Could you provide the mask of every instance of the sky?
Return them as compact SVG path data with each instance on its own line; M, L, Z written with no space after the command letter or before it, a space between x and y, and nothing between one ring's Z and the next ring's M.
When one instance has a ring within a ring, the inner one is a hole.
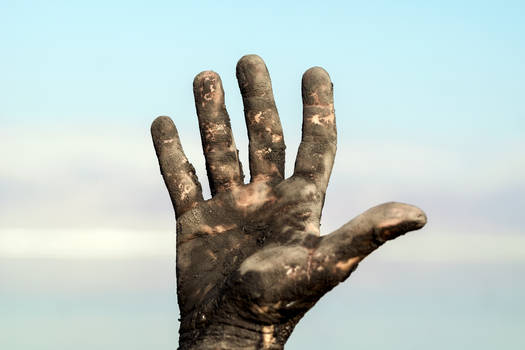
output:
M338 131L338 151L323 213L322 232L327 234L372 205L393 200L415 204L425 210L430 221L424 229L390 243L369 257L350 280L329 294L301 321L287 348L313 349L328 343L334 349L468 348L489 349L504 344L506 349L521 349L525 344L519 330L525 328L525 285L519 281L525 270L525 234L520 214L525 208L525 23L523 16L525 5L520 1L289 1L243 2L103 1L0 1L0 123L0 308L0 325L8 331L0 335L0 347L12 349L65 349L75 344L102 349L118 347L167 349L176 347L177 309L174 291L174 214L161 178L149 134L150 123L158 115L169 115L175 120L184 149L209 197L192 92L192 78L201 71L211 69L221 74L235 138L244 165L247 169L247 142L241 98L235 77L235 63L245 54L259 54L268 66L287 144L287 176L291 174L300 137L301 115L300 79L303 72L311 66L323 66L333 80ZM86 329L98 335L86 340Z

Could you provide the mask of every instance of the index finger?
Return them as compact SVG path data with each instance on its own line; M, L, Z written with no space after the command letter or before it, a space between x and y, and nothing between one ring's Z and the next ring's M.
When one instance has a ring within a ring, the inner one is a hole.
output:
M299 176L312 180L321 192L325 193L335 157L337 137L333 99L333 85L327 72L322 67L312 67L303 74L302 83L303 113L302 136L295 165L294 176Z

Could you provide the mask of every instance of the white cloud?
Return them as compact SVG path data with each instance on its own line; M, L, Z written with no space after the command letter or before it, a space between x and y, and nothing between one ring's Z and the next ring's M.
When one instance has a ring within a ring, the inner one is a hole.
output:
M117 125L106 125L102 128L96 128L92 125L24 130L20 128L3 129L0 133L4 150L0 164L0 227L24 227L28 228L59 227L165 228L175 226L168 196L161 179L147 125L140 129ZM340 220L346 220L349 198L352 211L356 214L381 201L395 200L410 201L423 206L430 214L440 212L439 220L449 219L458 222L465 208L471 208L470 217L463 220L485 224L491 213L500 212L511 213L523 205L519 198L512 198L516 188L525 187L525 159L516 155L520 145L508 146L508 152L502 152L502 147L490 149L486 147L480 150L456 149L449 147L418 147L408 142L385 145L381 140L349 140L341 139L327 199L327 213L323 215L337 226ZM197 128L179 130L187 156L196 168L205 193L209 194ZM236 138L242 159L246 159L246 146L243 138ZM288 147L288 170L293 167L295 144ZM493 218L494 224L505 225L510 220L507 214ZM499 200L490 202L480 211L475 204L484 202L486 198ZM500 197L498 190L509 194ZM513 210L502 210L506 205ZM244 163L245 172L250 168ZM290 135L288 142L296 135Z
M96 229L87 230L77 229L66 230L62 229L57 230L43 229L0 229L0 258L42 258L89 259L138 258L151 257L174 256L175 252L175 235L165 231L142 231L130 230Z
M72 259L104 259L166 257L175 256L175 233L167 231L149 231L100 229L96 230L57 230L1 229L0 234L0 258L49 258ZM471 234L436 232L425 231L410 233L384 245L374 255L374 259L389 262L423 262L460 263L464 262L487 263L525 262L525 236L518 233L492 234Z
M503 186L516 186L525 184L525 158L518 155L518 150L525 148L525 144L515 145L511 147L480 147L474 150L466 148L455 148L448 146L420 146L408 143L386 144L378 140L372 142L351 142L340 145L335 167L335 171L347 174L357 180L372 183L388 181L392 184L410 184L418 188L431 188L445 190L452 190L462 193L477 193L490 192Z
M408 233L406 237L401 237L386 244L377 251L377 258L384 261L411 262L454 263L494 263L525 262L525 237L521 232L469 234L440 231L426 232L424 230L420 232Z

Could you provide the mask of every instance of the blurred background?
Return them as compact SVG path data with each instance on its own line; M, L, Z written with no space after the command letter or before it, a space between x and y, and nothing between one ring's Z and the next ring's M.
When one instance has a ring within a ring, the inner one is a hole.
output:
M308 67L322 65L331 75L334 84L338 134L338 151L323 215L322 232L328 233L371 206L393 200L416 204L425 210L430 220L425 228L390 242L367 258L347 281L325 296L299 324L286 346L290 349L423 349L525 349L525 234L521 217L525 208L525 38L524 3L520 1L264 1L186 1L1 1L0 6L0 153L0 348L13 350L52 349L176 349L178 341L178 313L175 284L175 218L160 175L149 134L150 122L159 114L173 117L187 154L209 196L192 93L192 77L202 70L213 69L221 75L236 142L246 170L248 162L242 103L235 78L235 64L244 54L257 53L267 62L287 144L287 172L290 176L300 138L301 110L300 78Z

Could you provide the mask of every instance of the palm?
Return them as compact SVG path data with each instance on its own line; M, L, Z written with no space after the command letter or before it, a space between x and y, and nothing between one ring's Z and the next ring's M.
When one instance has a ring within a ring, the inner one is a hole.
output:
M319 216L314 214L309 218L308 207L320 207L320 200L312 198L315 186L302 179L292 178L273 185L261 182L241 186L228 193L216 195L213 199L201 203L179 218L178 253L179 273L178 284L183 294L189 297L181 302L189 311L199 305L203 305L222 291L224 284L232 279L239 267L244 271L250 259L257 259L258 268L264 266L266 258L275 262L274 251L276 247L294 247L302 244L307 237L313 238L318 236ZM191 221L192 217L205 217L198 226L192 225ZM297 186L303 187L304 191L294 191ZM264 307L262 298L256 307Z
M284 180L284 141L267 70L258 56L245 56L238 62L237 73L243 99L250 143L249 151L251 182L244 185L243 175L225 107L222 87L219 76L212 72L203 72L196 77L194 83L195 100L212 194L212 199L203 201L200 185L184 154L173 122L168 117L160 117L152 124L152 133L162 173L174 205L177 218L177 274L179 305L181 309L181 340L187 339L200 344L197 348L207 348L211 339L232 329L249 333L240 338L250 338L250 332L262 332L261 342L257 347L281 347L300 318L324 294L348 276L362 259L384 242L408 231L422 227L427 219L419 209L402 203L388 203L371 209L330 235L320 236L319 225L326 190L335 154L336 135L332 88L328 74L320 68L312 68L303 76L303 136L292 177ZM230 343L223 348L234 347Z

